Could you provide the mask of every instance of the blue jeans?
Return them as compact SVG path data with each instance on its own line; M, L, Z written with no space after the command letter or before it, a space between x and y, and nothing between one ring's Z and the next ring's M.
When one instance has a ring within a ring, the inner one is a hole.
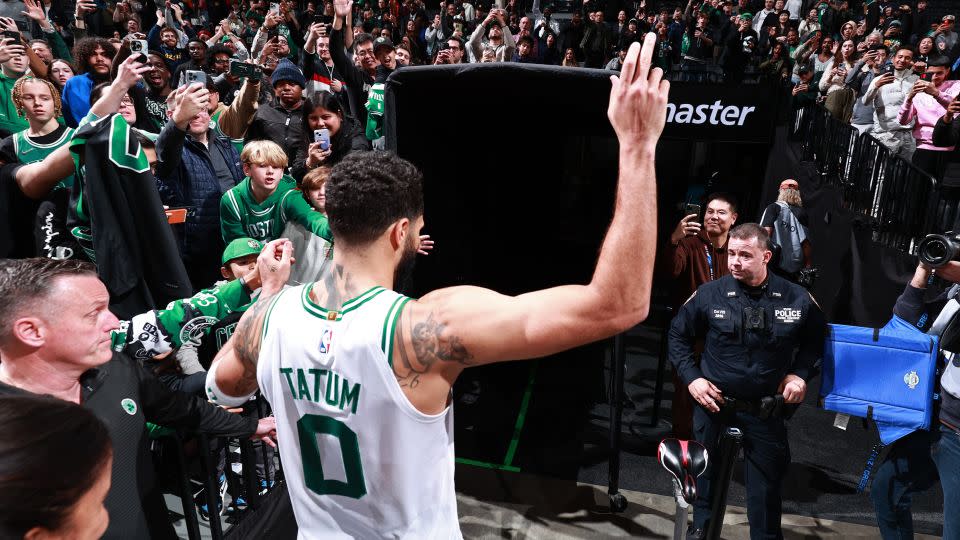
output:
M937 435L927 430L919 430L898 440L892 444L886 458L877 468L870 489L870 495L875 507L878 526L884 540L897 540L912 539L914 535L911 509L912 503L912 495L926 490L937 482L937 471L930 454L931 446Z
M939 440L933 443L931 455L940 473L944 504L943 513L944 518L943 539L960 539L960 433L941 424Z

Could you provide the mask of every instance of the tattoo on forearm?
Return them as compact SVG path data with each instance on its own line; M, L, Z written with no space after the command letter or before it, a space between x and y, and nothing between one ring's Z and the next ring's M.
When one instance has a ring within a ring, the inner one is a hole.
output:
M394 371L399 385L414 388L419 384L421 375L429 371L437 362L455 362L463 366L468 366L473 357L469 352L459 336L444 335L446 326L436 321L431 311L426 320L412 324L410 314L406 313L401 317L396 329L401 363L394 363ZM412 356L405 343L408 331L413 352Z
M236 355L243 367L243 373L235 388L238 393L246 393L256 388L257 384L256 378L257 366L261 345L262 338L261 334L264 322L266 310L274 296L266 297L261 296L248 310L237 326L234 337L235 341L233 346Z

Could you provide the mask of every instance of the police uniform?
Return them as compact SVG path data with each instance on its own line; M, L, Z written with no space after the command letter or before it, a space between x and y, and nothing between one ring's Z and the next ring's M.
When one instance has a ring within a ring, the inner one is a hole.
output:
M735 409L729 402L715 415L698 404L694 412L694 437L711 452L715 450L718 437L725 427L738 427L743 433L748 514L752 538L780 538L781 495L780 484L790 460L786 429L782 418L777 411L759 411L760 400L778 393L780 383L786 375L793 374L807 380L815 374L822 356L825 327L825 320L819 307L805 289L769 272L767 281L759 287L750 287L728 275L699 287L674 318L669 334L669 354L677 372L686 385L702 377L714 384L725 398L733 397L738 405ZM710 481L712 467L698 481L698 499L694 506L694 528L705 528L710 516ZM699 338L704 340L704 349L699 366L694 362L694 342Z

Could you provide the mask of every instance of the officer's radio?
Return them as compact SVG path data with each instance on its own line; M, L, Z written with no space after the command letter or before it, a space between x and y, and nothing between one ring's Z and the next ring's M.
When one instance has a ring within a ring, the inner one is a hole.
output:
M762 330L766 329L766 318L765 309L762 307L745 307L743 309L743 313L744 329L749 330Z

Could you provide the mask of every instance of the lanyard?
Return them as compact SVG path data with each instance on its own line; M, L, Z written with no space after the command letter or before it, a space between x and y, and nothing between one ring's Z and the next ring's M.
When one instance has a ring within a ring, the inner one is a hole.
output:
M715 274L713 265L712 260L712 256L709 250L709 246L705 245L704 248L706 256L709 273L709 278L712 282L715 278Z

